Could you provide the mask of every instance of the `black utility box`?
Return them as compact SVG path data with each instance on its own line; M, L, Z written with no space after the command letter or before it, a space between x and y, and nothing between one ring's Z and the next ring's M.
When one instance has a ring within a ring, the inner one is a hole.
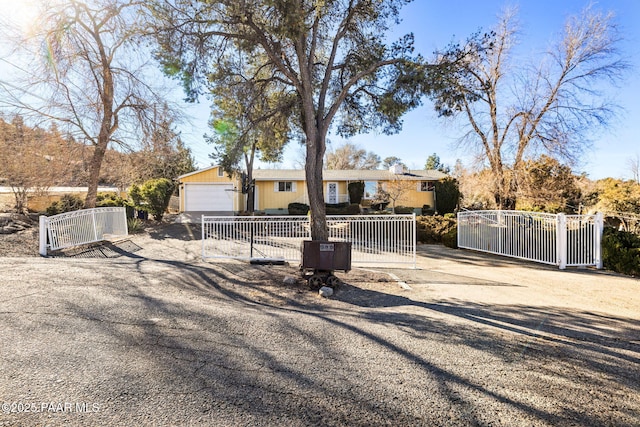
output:
M342 270L346 272L350 271L351 267L351 242L347 242L306 240L302 244L302 259L301 268L327 271Z

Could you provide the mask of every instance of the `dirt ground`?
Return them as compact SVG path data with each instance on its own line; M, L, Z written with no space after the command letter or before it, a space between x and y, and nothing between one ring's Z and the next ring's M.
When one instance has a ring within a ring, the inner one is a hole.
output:
M420 246L416 270L382 265L353 268L352 272L336 274L344 281L332 298L324 299L308 289L295 266L257 266L235 261L202 262L197 224L162 224L118 243L78 249L46 258L37 256L37 240L30 229L0 236L0 321L2 327L0 403L0 426L29 425L347 425L640 426L640 282L636 279L589 269L560 271L554 268L431 245Z

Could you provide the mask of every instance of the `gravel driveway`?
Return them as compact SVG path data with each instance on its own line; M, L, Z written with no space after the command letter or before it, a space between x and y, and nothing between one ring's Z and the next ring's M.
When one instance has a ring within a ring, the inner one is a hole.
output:
M370 268L339 275L346 282L330 300L309 292L293 266L255 266L237 262L205 263L199 260L198 232L188 224L179 224L117 245L75 253L76 257L48 258L26 257L0 258L0 374L0 426L29 425L251 425L300 426L305 425L482 426L640 426L640 281L591 270L559 270L434 246L422 246L418 270ZM287 275L300 279L293 286L282 283Z

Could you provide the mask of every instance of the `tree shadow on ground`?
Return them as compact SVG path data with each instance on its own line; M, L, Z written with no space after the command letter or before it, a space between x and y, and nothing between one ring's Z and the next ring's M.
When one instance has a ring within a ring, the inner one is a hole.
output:
M352 305L368 309L365 316L373 322L401 325L406 328L420 332L435 314L461 320L465 326L454 324L453 328L471 328L489 331L490 335L478 339L478 334L470 334L471 340L467 339L465 334L456 334L463 344L489 351L497 351L496 355L504 355L503 350L493 342L496 333L507 333L519 338L522 343L522 352L552 354L557 351L591 367L594 372L605 373L621 383L631 384L629 374L634 378L636 390L640 389L640 320L554 307L541 307L522 305L477 304L464 301L457 302L421 302L402 296L345 285L345 289L336 296L339 300ZM381 311L376 309L396 307L415 308L410 313ZM626 364L631 370L619 369Z
M559 270L558 266L525 260L465 249L453 249L437 244L422 244L417 247L416 253L418 257L423 257L433 260L450 261L466 265L485 267L523 267L534 268L538 270L557 271ZM615 272L604 270L599 270L594 267L567 267L567 271L577 274L621 277L627 277Z
M154 240L162 240L170 238L185 241L198 240L202 240L202 226L198 223L163 223L155 227L151 227L147 230L147 234Z
M632 425L640 423L637 400L627 401L624 396L639 394L640 321L558 308L521 305L487 305L464 302L419 302L403 296L344 284L332 301L313 298L299 286L283 287L277 270L235 263L193 263L149 258L117 245L109 249L130 261L121 266L144 280L140 283L113 282L111 290L123 298L122 307L84 305L81 300L70 300L65 308L77 318L87 320L104 336L167 375L149 380L132 370L116 374L120 380L115 393L130 406L127 421L144 421L141 401L156 399L153 389L178 398L165 404L177 414L195 422L215 421L217 414L235 418L237 424L350 425L463 425L518 424L541 425L611 425ZM176 225L186 241L200 235L182 223ZM494 376L505 371L511 371L517 383ZM386 387L400 378L406 383L405 388ZM488 265L474 254L465 262ZM166 239L165 231L148 234L154 239ZM467 368L475 362L486 366L478 371ZM186 296L172 300L166 296L178 292ZM150 264L158 272L150 275Z

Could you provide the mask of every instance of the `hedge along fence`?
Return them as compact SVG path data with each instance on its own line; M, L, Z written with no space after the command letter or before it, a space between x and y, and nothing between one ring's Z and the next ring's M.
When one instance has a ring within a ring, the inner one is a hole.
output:
M421 216L416 218L417 224L416 223L417 241L421 243L427 243L431 244L438 243L442 243L450 247L457 247L456 242L456 238L457 222L455 218L433 215L435 216ZM451 241L451 237L453 237L453 241Z
M621 231L611 227L605 227L602 240L602 254L604 267L610 270L629 275L636 276L640 276L640 236L630 232L625 231Z

